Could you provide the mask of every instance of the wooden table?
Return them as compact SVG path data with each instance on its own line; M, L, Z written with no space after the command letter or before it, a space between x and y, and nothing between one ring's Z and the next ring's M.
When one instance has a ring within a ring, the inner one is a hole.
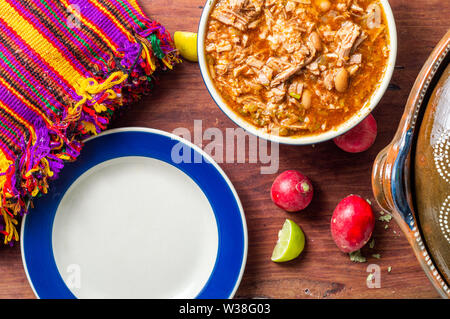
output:
M249 244L247 266L239 289L236 294L238 298L439 298L438 294L427 279L407 242L393 220L385 230L385 222L377 221L373 236L376 240L374 249L364 248L363 252L368 258L367 263L353 263L346 254L339 252L331 237L329 223L333 209L342 198L349 194L358 194L374 202L371 187L371 168L376 155L393 137L411 87L421 67L434 46L450 27L450 2L438 0L392 0L391 4L396 19L399 45L397 64L390 87L373 114L378 122L378 135L375 144L366 152L354 155L343 152L331 142L302 147L280 146L280 172L287 169L299 169L312 179L315 189L315 196L311 205L302 213L287 213L279 209L271 202L269 192L271 184L276 175L260 175L260 164L248 164L248 157L245 164L220 164L234 184L243 204L247 220ZM175 71L163 76L154 94L131 108L120 120L114 122L111 126L140 126L156 128L170 132L179 127L184 127L193 132L194 120L203 120L203 128L216 127L223 130L236 127L218 108L209 95L202 81L197 64L187 62L178 66ZM204 0L141 0L144 11L165 25L172 33L176 30L196 31ZM23 270L19 244L12 248L0 247L0 298L35 298ZM307 245L301 257L294 261L283 264L271 263L270 257L278 232L286 218L291 218L303 228L307 238ZM378 264L381 268L381 288L368 288L366 284L367 273L366 269L369 264ZM381 254L381 260L371 257L373 253ZM378 217L380 209L375 203L374 207ZM387 268L393 267L389 274Z

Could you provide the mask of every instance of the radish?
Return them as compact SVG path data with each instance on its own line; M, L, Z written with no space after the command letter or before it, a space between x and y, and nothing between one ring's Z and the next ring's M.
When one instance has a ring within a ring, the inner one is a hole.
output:
M272 184L271 191L271 197L273 202L279 207L289 212L296 212L305 209L311 202L313 195L313 187L308 177L295 170L287 170L279 175Z
M370 113L364 120L352 129L342 135L337 137L333 140L338 147L347 152L353 153L357 153L362 152L366 150L372 146L376 138L377 134L377 125L376 121Z
M356 195L350 195L345 198L338 204L333 213L331 221L331 231L333 239L340 250L347 253L355 251L364 246L369 240L373 231L375 223L375 218L370 204L362 198Z

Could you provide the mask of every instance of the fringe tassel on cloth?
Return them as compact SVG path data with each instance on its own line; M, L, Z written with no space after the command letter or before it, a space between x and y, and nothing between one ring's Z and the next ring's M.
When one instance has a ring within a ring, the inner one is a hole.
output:
M75 160L81 151L83 138L97 134L106 128L114 111L124 105L134 101L151 90L157 71L171 69L179 60L170 36L160 24L145 17L135 0L75 0L2 0L0 4L0 231L6 245L18 240L18 217L24 214L34 198L48 192L49 182L57 177L65 162Z

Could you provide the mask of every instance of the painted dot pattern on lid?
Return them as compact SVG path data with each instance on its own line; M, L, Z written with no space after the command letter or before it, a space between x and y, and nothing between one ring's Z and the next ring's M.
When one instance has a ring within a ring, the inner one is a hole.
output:
M450 181L450 162L449 158L450 140L450 131L446 130L440 137L437 142L434 146L433 152L436 169L442 179L449 183ZM450 195L447 196L440 209L438 218L440 229L443 235L450 245L450 230L449 223L450 201Z

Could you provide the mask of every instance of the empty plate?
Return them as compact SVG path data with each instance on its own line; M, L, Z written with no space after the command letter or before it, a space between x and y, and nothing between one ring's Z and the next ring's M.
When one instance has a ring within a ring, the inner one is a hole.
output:
M21 242L22 256L26 274L37 297L44 298L232 298L237 289L245 266L247 251L247 232L244 214L237 194L228 178L216 163L198 147L174 135L156 130L140 128L127 128L108 131L86 141L83 151L76 162L67 164L56 181L52 182L50 193L34 201L34 207L23 220Z

